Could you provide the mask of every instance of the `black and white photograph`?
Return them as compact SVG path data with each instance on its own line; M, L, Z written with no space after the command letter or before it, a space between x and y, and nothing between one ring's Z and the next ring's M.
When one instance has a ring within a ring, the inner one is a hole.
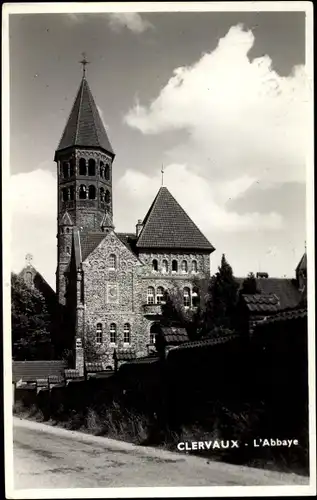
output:
M129 497L302 495L316 494L314 218L313 87L313 6L305 2L280 2L6 3L3 7L2 121L3 125L3 255L4 317L3 334L7 498L86 498Z

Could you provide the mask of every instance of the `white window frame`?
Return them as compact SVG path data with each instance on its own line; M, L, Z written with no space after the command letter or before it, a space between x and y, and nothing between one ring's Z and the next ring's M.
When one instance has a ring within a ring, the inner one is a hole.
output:
M154 305L155 303L155 291L154 287L150 286L147 289L147 304L150 305ZM149 289L152 292L154 293L150 295L149 293ZM149 298L151 298L154 300L149 301Z
M110 345L116 345L117 343L117 328L116 323L111 323L110 326L109 330L110 336ZM115 342L112 341L112 334L114 334ZM113 327L114 325L114 329Z
M123 341L124 345L130 345L131 343L131 324L129 323L125 323L124 326L124 332L123 330L124 335L124 339ZM127 341L125 340L127 331L129 335L129 341ZM128 329L126 328L127 326L128 328Z
M117 256L113 253L112 252L109 256L109 269L112 270L116 270L117 266ZM112 266L112 262L113 260L113 264Z
M183 290L183 304L186 309L190 308L191 302L191 296L190 289L189 287L185 287ZM185 294L186 291L186 296ZM188 292L188 296L187 294ZM187 303L188 301L188 305Z
M96 344L101 345L103 340L103 328L102 323L99 323L99 321L96 325L96 334L95 338ZM100 342L98 339L100 335ZM100 327L98 326L99 324L100 326Z
M156 304L162 304L164 300L164 288L162 286L158 286L160 287L157 287L156 294ZM159 293L159 290L163 292L161 293Z

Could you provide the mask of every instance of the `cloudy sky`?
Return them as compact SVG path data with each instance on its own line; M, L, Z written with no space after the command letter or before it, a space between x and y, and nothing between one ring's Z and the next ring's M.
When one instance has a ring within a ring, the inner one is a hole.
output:
M164 183L217 249L212 255L212 272L216 271L223 252L238 277L261 270L278 277L294 275L294 270L304 250L305 238L305 161L307 149L307 120L310 103L310 89L305 70L305 14L300 12L195 12L163 13L94 14L16 14L10 16L10 148L12 219L12 265L15 272L23 268L25 253L33 253L34 264L55 289L56 249L56 168L53 157L81 80L80 54L85 51L90 62L87 69L87 78L116 154L114 166L114 223L118 231L134 232L137 219L144 217L160 186L162 163L165 169Z

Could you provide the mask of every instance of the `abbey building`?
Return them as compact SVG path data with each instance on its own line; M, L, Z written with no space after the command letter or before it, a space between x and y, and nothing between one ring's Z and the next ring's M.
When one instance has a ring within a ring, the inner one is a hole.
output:
M194 284L197 279L210 278L210 255L215 249L174 198L166 187L161 187L142 221L138 219L134 233L116 233L113 223L113 199L112 182L115 156L87 81L84 74L74 104L55 154L58 174L58 212L56 289L59 303L65 306L74 340L79 347L85 338L89 338L100 346L105 366L113 367L114 351L127 358L147 356L151 348L161 314L161 304L165 291L175 287L182 293L184 307L192 307L196 292ZM81 362L78 356L77 365Z

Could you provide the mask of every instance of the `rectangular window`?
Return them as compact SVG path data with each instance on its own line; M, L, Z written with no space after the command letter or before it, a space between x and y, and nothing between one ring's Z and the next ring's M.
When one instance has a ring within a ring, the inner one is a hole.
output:
M101 344L102 342L102 324L100 323L98 323L96 327L96 344Z
M130 343L130 323L129 325L128 323L124 325L124 343Z

